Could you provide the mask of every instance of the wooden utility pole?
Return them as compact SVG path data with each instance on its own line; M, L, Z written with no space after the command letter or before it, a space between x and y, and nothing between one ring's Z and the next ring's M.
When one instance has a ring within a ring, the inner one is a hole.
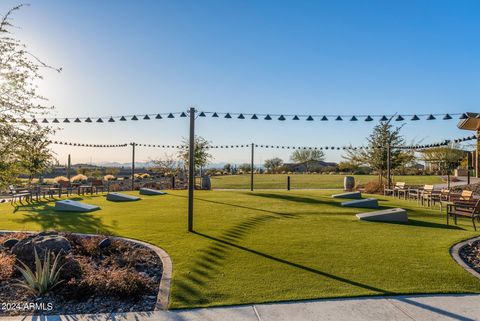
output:
M131 183L131 188L133 192L135 190L134 186L135 174L135 148L136 144L134 141L132 144L131 142L132 148L132 160Z
M254 143L252 143L251 146L251 169L250 186L250 190L253 191L254 189Z
M189 164L188 187L188 231L191 232L193 231L193 222L194 200L195 178L195 162L194 158L195 150L195 108L191 107L189 111L190 121L189 149Z

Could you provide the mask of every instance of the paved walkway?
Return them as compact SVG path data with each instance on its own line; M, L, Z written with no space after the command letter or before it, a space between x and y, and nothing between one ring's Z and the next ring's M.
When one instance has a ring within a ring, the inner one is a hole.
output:
M450 185L451 187L467 185L467 177L457 177L458 181L456 182L451 182ZM434 186L436 189L447 188L448 184L446 183L441 183L439 184L434 184ZM473 184L480 183L480 179L479 178L471 177L470 180L470 184Z
M167 311L161 311L149 313L128 313L122 314L51 316L40 316L0 318L0 321L21 321L32 320L45 321L49 320L82 321L101 321L105 320L120 321L135 321L146 320L169 321L325 321L405 321L420 320L425 321L462 320L460 321L480 320L480 295L419 295L415 296L372 297L345 299L331 299L272 304L264 304L229 307L200 309Z

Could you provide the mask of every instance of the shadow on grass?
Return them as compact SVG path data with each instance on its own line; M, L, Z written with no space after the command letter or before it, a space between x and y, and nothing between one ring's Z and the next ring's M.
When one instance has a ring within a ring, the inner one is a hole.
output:
M245 195L249 195L254 196L275 199L289 201L298 203L313 204L324 204L332 206L341 206L339 202L336 202L332 200L326 201L315 198L295 195L280 194L272 193L245 193Z
M238 249L249 252L274 261L309 272L336 280L337 281L345 283L368 290L378 292L378 294L393 295L395 293L368 285L348 279L341 277L306 266L283 259L272 256L268 254L251 249L232 242L227 240L218 238L194 231L195 234Z
M366 289L381 294L394 294L394 293L368 285L357 282L331 274L290 261L272 256L240 245L243 239L247 237L257 228L263 225L276 220L287 220L298 218L299 215L277 212L245 206L203 199L196 198L196 200L220 205L224 205L243 208L250 210L259 211L261 214L240 221L221 233L218 237L208 235L198 231L192 232L196 235L207 239L212 242L209 246L201 250L196 254L191 263L192 269L175 279L172 298L179 307L186 307L194 305L202 305L227 298L226 294L211 289L209 283L223 273L226 259L232 255L232 251L239 250L245 251L303 271L309 272L341 282Z
M35 224L39 226L41 230L77 231L76 232L107 234L111 236L112 232L107 225L103 224L101 218L97 217L92 214L94 212L78 212L54 211L54 201L61 200L59 199L53 198L15 207L14 213L26 212L20 217L14 220L15 222L24 225L31 224ZM81 197L73 197L68 199L76 201L85 200Z

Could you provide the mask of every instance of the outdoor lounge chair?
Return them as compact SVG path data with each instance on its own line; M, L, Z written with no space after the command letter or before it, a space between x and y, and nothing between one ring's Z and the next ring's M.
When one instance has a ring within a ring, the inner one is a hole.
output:
M406 185L405 182L396 182L394 187L392 188L384 188L384 195L386 196L390 194L391 195L395 197L396 195L400 198L400 194L403 193L405 198L407 190L405 188Z
M473 191L465 190L461 190L463 191L459 194L449 193L448 198L440 200L440 211L442 211L443 207L454 202L458 202L462 201L465 202L472 201L473 199Z
M13 185L9 185L10 194L12 204L17 198L20 202L22 198L23 198L27 200L31 200L32 198L32 194L29 190L25 189L17 190Z
M73 193L76 188L73 186L71 182L67 181L59 181L60 194L63 193L64 190L67 196L68 196Z
M92 180L91 183L91 185L95 192L96 193L98 194L99 191L104 192L105 192L105 187L102 180ZM93 194L93 191L92 192Z
M425 202L429 208L432 202L432 197L434 193L434 186L432 185L424 185L424 187L421 194L421 204L425 206Z
M457 217L466 217L471 219L475 232L476 228L475 220L480 221L480 200L473 201L471 200L469 201L456 201L451 204L447 204L447 212L446 217L448 226L449 222L449 217L453 217L455 225L457 224Z

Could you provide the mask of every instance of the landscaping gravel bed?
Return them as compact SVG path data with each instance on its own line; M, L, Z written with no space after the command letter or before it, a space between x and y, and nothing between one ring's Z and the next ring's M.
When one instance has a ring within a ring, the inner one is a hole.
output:
M86 314L143 311L153 311L156 305L158 292L163 270L161 260L153 250L143 245L127 240L107 237L51 232L37 234L17 233L0 233L0 316L43 314ZM43 295L36 295L19 284L24 278L16 266L21 266L19 259L35 271L35 257L33 243L40 259L45 257L46 248L54 254L60 252L62 268L60 272L61 283Z
M464 262L469 266L476 271L480 273L480 240L476 240L476 241L471 242L460 248L459 253L459 255Z

